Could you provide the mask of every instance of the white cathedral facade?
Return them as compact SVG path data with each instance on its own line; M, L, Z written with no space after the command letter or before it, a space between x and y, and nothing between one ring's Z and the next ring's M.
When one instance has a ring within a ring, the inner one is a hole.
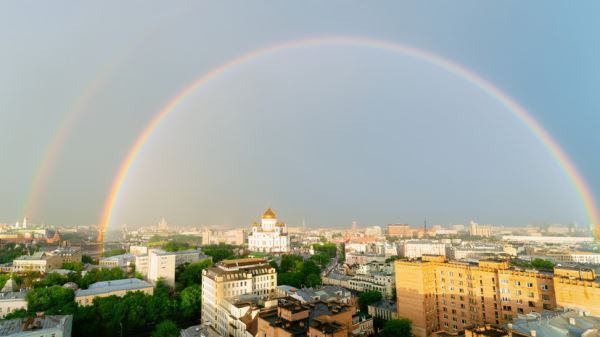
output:
M290 250L290 242L285 223L278 221L277 216L270 207L263 213L260 224L255 222L252 226L252 231L248 238L249 246L249 250L253 252L280 253L288 253Z

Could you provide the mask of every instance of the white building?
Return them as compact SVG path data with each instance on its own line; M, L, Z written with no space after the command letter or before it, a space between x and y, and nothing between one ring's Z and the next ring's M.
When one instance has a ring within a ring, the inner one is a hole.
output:
M132 256L134 260L136 272L140 273L145 279L155 284L160 278L166 284L172 287L175 286L175 272L177 267L186 263L193 263L205 260L212 260L212 258L202 253L200 249L192 249L174 252L169 252L159 249L147 249L148 255Z
M275 295L277 284L277 277L276 270L268 264L267 259L257 258L244 258L246 259L228 260L222 261L212 267L202 270L202 323L207 324L221 336L246 336L244 329L239 329L243 326L239 321L243 315L250 315L253 320L257 316L252 306L237 306L231 304L238 303L240 298L246 295L256 295L258 300L266 305L270 298Z
M446 252L446 245L442 243L424 240L423 240L421 241L407 241L401 244L399 250L400 256L410 258L418 258L424 255L440 255L445 256Z
M290 242L285 223L278 221L277 216L270 207L263 214L261 220L261 224L255 223L252 226L252 231L248 238L249 246L249 250L255 252L280 253L286 253L290 251Z
M11 277L5 284L0 293L0 319L3 318L8 314L16 310L23 309L27 309L26 292L18 291L17 286L15 281Z
M37 252L32 255L25 255L13 260L13 272L20 272L35 271L43 273L47 273L53 271L51 270L62 268L63 259L59 256L51 255L44 252Z

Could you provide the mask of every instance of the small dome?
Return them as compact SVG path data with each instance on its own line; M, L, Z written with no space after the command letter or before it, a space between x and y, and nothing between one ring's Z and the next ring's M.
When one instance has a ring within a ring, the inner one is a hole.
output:
M263 214L262 219L277 219L277 217L273 210L269 207Z

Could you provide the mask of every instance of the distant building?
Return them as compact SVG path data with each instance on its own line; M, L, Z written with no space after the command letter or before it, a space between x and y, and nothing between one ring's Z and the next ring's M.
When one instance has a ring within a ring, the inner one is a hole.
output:
M192 249L173 252L169 252L159 249L147 249L148 255L138 255L124 254L129 257L135 266L136 272L140 273L145 279L155 284L161 278L166 285L173 287L175 286L175 272L177 267L186 263L193 263L205 260L212 260L212 258L202 253L201 249ZM135 251L139 252L144 251L138 247Z
M303 288L299 289L288 285L281 285L277 287L277 295L283 297L290 297L298 300L303 303L318 301L328 302L333 301L349 304L352 299L352 293L345 288L338 286L327 285L317 288Z
M31 317L16 319L2 321L0 325L0 336L21 337L71 337L73 316L71 315L51 316Z
M446 245L443 243L426 240L418 240L414 241L405 241L399 245L399 255L403 257L410 258L418 258L424 255L442 255L442 256L446 254Z
M374 236L381 236L383 233L383 231L381 227L379 226L370 226L372 227L367 227L365 230L365 235Z
M278 221L277 216L270 207L263 213L260 224L256 223L252 224L252 231L248 237L248 249L253 252L282 253L286 253L290 251L290 242L285 223Z
M57 256L61 258L62 263L71 262L81 262L82 254L80 247L60 247L56 249L45 253L51 256Z
M98 282L92 284L86 289L80 289L75 292L75 300L79 306L93 305L93 299L97 297L106 297L114 295L121 297L130 292L140 291L147 294L152 295L155 288L150 283L136 278L132 278L128 279L124 279Z
M43 273L47 273L53 271L51 270L62 268L62 258L59 256L51 255L47 253L42 252L38 252L31 255L25 255L13 260L13 272L20 272L35 271Z
M478 223L471 221L470 224L470 228L469 233L471 236L475 236L490 237L492 234L492 226L483 226L478 224Z
M391 236L408 238L412 237L413 232L410 226L411 225L403 224L392 224L388 225L388 235Z
M205 245L218 244L243 245L245 242L246 234L243 229L237 229L221 231L217 230L207 229L202 232L202 244Z
M395 302L390 300L382 300L372 304L368 306L368 312L371 316L381 318L385 320L398 319L397 306Z
M386 259L386 256L377 254L369 253L345 253L345 263L349 265L358 264L365 264L373 262L378 263L384 263Z
M118 255L102 258L99 262L99 266L105 268L114 268L116 267L121 268L125 268L129 267L133 265L135 261L135 256L131 254L127 253L125 254Z

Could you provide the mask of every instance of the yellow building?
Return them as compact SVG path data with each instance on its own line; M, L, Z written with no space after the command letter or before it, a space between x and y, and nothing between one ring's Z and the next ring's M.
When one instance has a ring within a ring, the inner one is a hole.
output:
M412 261L398 260L395 264L398 316L411 319L413 323L413 331L416 336L422 337L429 336L438 330L451 331L460 331L473 324L496 324L508 322L518 314L527 314L531 312L540 312L545 309L549 310L557 307L554 295L554 282L552 274L529 270L527 271L509 267L507 261L493 260L483 260L478 263L456 262L447 262L443 256L426 256L421 259Z
M150 283L136 278L131 278L129 279L124 279L108 281L98 282L92 284L86 289L80 289L75 292L75 300L78 305L82 306L93 305L93 299L97 297L106 297L114 295L120 297L124 296L129 292L134 292L139 291L152 296L154 288Z
M600 316L600 280L595 273L593 269L587 268L559 267L554 268L554 281L556 302L559 307L578 309L589 313L595 316Z

